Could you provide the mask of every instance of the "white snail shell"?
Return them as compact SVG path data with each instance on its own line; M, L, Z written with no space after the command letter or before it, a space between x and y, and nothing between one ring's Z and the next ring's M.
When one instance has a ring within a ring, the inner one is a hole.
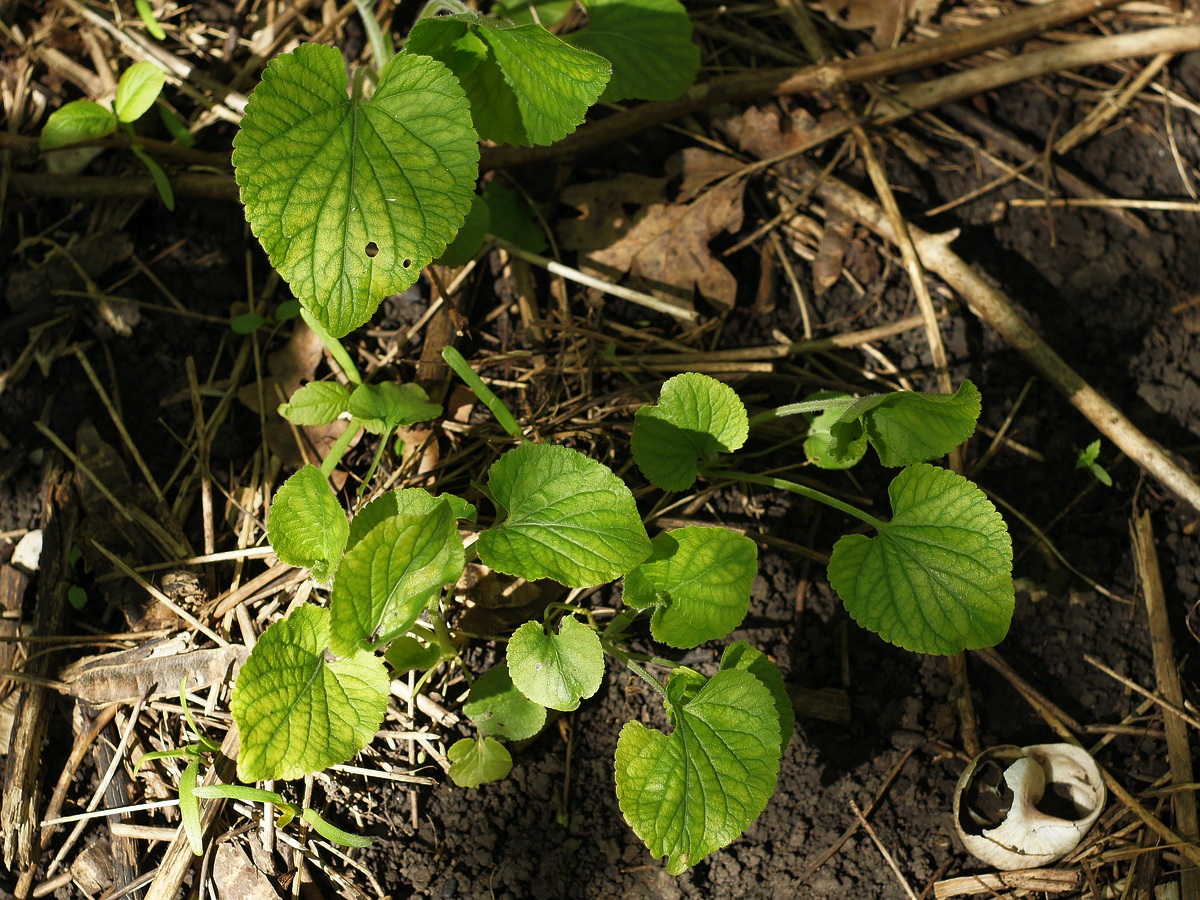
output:
M1086 751L1074 745L1062 743L1035 745L1025 747L1001 746L990 748L975 758L959 779L954 796L954 815L957 831L967 850L983 862L1002 870L1039 867L1054 861L1073 850L1081 841L1103 810L1107 795L1103 777L1095 761ZM1002 821L990 828L965 799L983 773L981 767L990 762L1002 765L1008 760L1002 779L1012 793L1011 805ZM1057 786L1057 792L1075 808L1075 817L1062 818L1037 808L1049 785Z

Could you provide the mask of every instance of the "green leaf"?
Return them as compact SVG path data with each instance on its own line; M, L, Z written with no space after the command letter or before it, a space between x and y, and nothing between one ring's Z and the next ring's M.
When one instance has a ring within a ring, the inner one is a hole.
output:
M348 407L350 399L350 391L340 383L328 381L310 382L302 386L294 392L289 400L278 407L279 415L296 425L303 426L316 426L328 424L336 420Z
M495 236L508 241L534 253L544 253L548 245L545 232L535 216L528 200L518 191L494 179L486 187L482 196L490 212L490 232Z
M747 612L753 580L757 570L757 547L753 540L722 528L689 526L662 534L653 539L651 555L624 578L624 602L636 608L654 607L650 630L655 639L677 648L693 648L706 641L724 637L741 623Z
M435 419L443 413L442 405L430 402L426 391L416 383L400 384L386 382L377 385L359 384L350 396L348 406L351 415L358 419L366 430L375 434L385 434L399 427Z
M371 845L371 839L365 836L356 835L338 828L324 819L314 810L306 807L301 814L301 818L313 827L321 836L338 845L353 848L363 848Z
M132 65L123 73L119 81L114 106L115 114L121 123L133 123L150 109L161 92L165 82L165 76L161 69L151 62L143 61Z
M385 659L393 669L393 678L414 670L425 670L433 667L443 659L441 649L435 644L426 645L410 635L403 635L391 642L385 653Z
M482 139L519 145L548 145L573 132L603 91L612 70L608 60L570 45L536 24L518 26L473 14L456 16L428 17L419 20L410 32L405 52L433 57L450 67L466 91L477 131Z
M544 706L529 699L514 686L506 664L501 663L479 677L471 688L469 701L463 706L463 712L473 721L482 737L492 735L516 741L530 738L540 732L546 722L547 714Z
M489 470L489 484L493 500L507 512L503 521L482 533L477 545L480 558L493 569L532 580L548 577L570 587L588 587L607 582L628 572L650 554L650 543L631 492L608 468L576 451L561 446L526 443L506 453Z
M573 45L595 53L611 62L613 73L602 98L606 102L618 102L628 99L653 100L671 100L681 95L694 81L700 65L699 47L692 41L692 24L684 5L677 0L583 0L589 20L585 27L564 38Z
M165 40L166 34L156 19L152 8L147 0L135 0L135 7L147 30L153 37L160 41Z
M777 667L765 654L743 641L737 641L730 645L723 653L720 664L720 670L743 670L754 676L770 692L780 725L781 739L780 754L784 753L793 735L795 724L795 716L793 704L782 677Z
M478 146L466 98L456 79L444 66L426 57L400 53L385 65L370 100L349 98L345 60L336 48L307 44L270 62L250 100L234 145L233 162L248 220L272 262L304 306L336 338L344 335L371 317L382 298L414 284L420 271L441 253L462 224L472 202L478 167Z
M631 447L636 464L646 478L661 489L677 491L689 489L696 479L698 461L714 458L717 453L728 453L741 448L748 434L748 421L744 405L732 389L716 379L698 373L685 373L671 378L663 384L658 405L647 405L636 411Z
M916 652L944 655L996 645L1007 633L1014 607L1011 539L1001 516L979 488L953 471L922 464L905 468L889 485L893 519L880 527L878 536L848 535L836 542L829 566L829 580L855 621L890 642Z
M268 537L275 554L284 562L294 566L310 568L316 581L326 581L336 568L349 534L349 526L346 516L326 478L315 465L307 465L292 476L277 491L268 516Z
M72 607L77 610L82 610L87 603L88 597L86 590L82 587L78 585L72 585L68 590L68 599Z
M42 130L39 147L43 150L50 150L86 141L102 138L114 132L117 127L117 119L110 110L93 101L77 100L66 104L51 114Z
M327 660L330 612L307 604L264 631L238 675L230 706L241 740L237 766L239 780L250 782L271 779L288 780L310 774L350 759L372 740L384 717L389 695L389 681L383 662L367 650L331 662Z
M628 823L648 847L655 858L666 856L668 873L678 875L714 851L732 842L759 816L774 791L779 768L781 740L780 727L771 694L749 671L721 670L686 704L672 703L669 709L675 728L669 736L631 721L620 732L616 754L616 780L619 805ZM667 693L679 693L670 689L677 680L673 674Z
M130 148L134 154L143 164L151 176L161 200L168 211L174 211L175 203L173 191L169 178L159 164L139 145L133 144Z
M1094 465L1097 461L1100 453L1101 445L1101 439L1096 439L1079 452L1077 457L1076 464L1076 469L1087 469Z
M455 518L474 522L476 515L475 507L456 495L447 493L435 496L421 488L408 488L384 493L365 505L351 520L347 551L351 549L376 526L388 519L398 516L420 516L433 512L443 500L448 503Z
M476 195L462 227L436 263L445 267L455 268L465 265L481 250L490 230L491 224L489 209L482 196Z
M501 13L507 18L518 24L528 24L536 22L548 28L553 28L574 7L574 0L499 0L493 7L494 12Z
M479 740L466 738L459 740L448 749L447 756L451 763L449 775L457 786L467 788L476 788L482 784L500 780L508 775L512 767L511 755L503 745L491 737L485 737Z
M508 671L518 690L532 701L546 707L563 711L578 709L581 700L593 696L598 690L603 679L604 663L602 646L596 632L569 615L561 621L558 632L547 634L540 622L529 620L514 632L507 646Z
M230 328L235 334L244 335L251 334L263 327L267 321L265 317L256 313L247 313L235 316L230 321ZM279 409L283 409L284 404Z
M432 512L421 515L401 515L386 520L371 530L346 553L338 570L330 600L331 624L331 650L346 656L378 635L409 629L444 585L456 583L464 568L464 548L449 503L439 502Z
M202 856L204 852L203 841L203 827L201 822L198 799L195 793L199 770L199 758L192 758L180 778L179 791L180 816L184 832L194 855Z
M857 464L865 456L867 446L865 433L845 447L843 452L837 459L830 453L830 446L833 440L831 430L846 410L842 407L836 407L822 411L817 415L806 414L809 424L808 435L803 444L805 455L809 462L822 469L833 470L847 469ZM847 398L851 395L840 392L825 391L813 393L804 399L807 401Z
M919 393L906 391L863 397L844 411L830 430L833 439L829 447L830 454L836 461L855 454L864 436L876 450L883 465L892 467L910 465L942 456L968 439L974 431L980 411L980 394L971 381L965 380L953 395Z

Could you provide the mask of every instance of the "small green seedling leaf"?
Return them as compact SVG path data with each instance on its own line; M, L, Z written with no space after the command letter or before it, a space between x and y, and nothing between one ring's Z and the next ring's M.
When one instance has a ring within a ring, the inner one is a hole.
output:
M713 458L719 453L728 453L741 448L748 434L748 421L744 405L732 389L716 379L697 373L685 373L672 378L663 384L658 405L640 407L636 413L631 447L636 464L646 478L661 489L677 491L689 489L698 477L697 462Z
M270 779L288 780L308 775L352 758L372 740L384 717L389 696L389 681L383 661L366 650L330 662L326 657L330 633L330 612L307 604L265 630L238 675L230 707L242 741L237 762L238 778L247 783Z
M411 30L405 52L432 57L449 66L467 92L476 129L482 139L518 145L548 145L572 133L604 90L612 69L607 59L570 45L537 24L519 26L471 13L462 15L422 18Z
M372 841L367 837L353 834L337 827L325 820L314 810L306 807L301 814L301 818L310 825L320 835L330 841L341 846L352 848L363 848L371 845Z
M431 403L425 390L415 383L401 384L387 382L376 385L360 384L350 396L348 407L350 414L358 419L364 428L373 434L386 434L396 428L430 420L439 417L443 411L442 405Z
M512 759L507 749L492 737L484 737L478 740L468 738L459 740L448 749L447 756L451 763L449 775L457 786L467 788L476 788L483 784L500 780L506 777L512 769Z
M195 145L195 137L178 115L165 105L160 104L156 107L160 120L175 141L185 147L190 148Z
M478 144L465 94L448 68L430 58L403 52L385 64L371 99L349 98L345 60L337 49L312 43L272 60L251 97L234 144L234 170L252 230L298 299L332 335L339 338L368 319L384 297L413 285L422 269L441 254L462 224L472 202L478 169Z
M605 466L574 450L555 445L525 444L507 452L489 470L489 485L494 501L507 512L503 521L482 533L477 545L480 558L493 569L532 580L548 577L570 587L588 587L603 583L627 573L650 554L650 543L629 488Z
M77 610L82 610L87 603L88 597L86 590L82 587L78 585L71 585L68 590L68 600L73 608Z
M830 451L830 446L833 440L831 430L845 412L845 408L836 407L824 410L816 415L806 414L809 424L808 434L803 444L803 450L808 461L819 468L830 470L840 470L850 468L858 463L866 453L866 438L865 433L857 440L849 442L836 459ZM846 393L826 391L812 394L804 399L808 401L849 398Z
M693 648L706 641L724 637L741 623L747 612L753 580L757 570L757 546L751 539L722 528L689 526L662 534L653 539L651 555L624 578L624 602L636 608L654 607L650 630L655 639L677 648Z
M135 0L135 7L147 30L154 38L160 41L165 40L166 35L156 18L148 0Z
M113 113L99 104L89 100L77 100L66 104L51 114L43 128L39 145L42 150L51 150L82 142L106 137L117 129L118 122Z
M547 715L545 707L529 699L514 686L506 664L501 663L477 678L470 692L470 699L463 707L463 712L474 722L481 736L495 736L515 741L528 739L539 733L545 724Z
M229 784L213 784L199 786L195 788L194 794L201 799L227 799L250 803L269 803L278 807L282 810L293 805L284 801L282 796L277 792L245 785Z
M151 176L161 200L168 211L174 211L175 205L173 190L168 177L161 167L141 146L134 144L130 149L145 167Z
M194 855L203 856L203 830L200 815L198 798L195 793L199 770L199 758L193 757L180 777L179 790L180 815L184 832Z
M291 565L309 568L317 581L326 581L336 568L349 534L349 526L346 516L326 478L315 465L307 465L292 476L277 491L268 516L268 536L273 550L281 560Z
M443 500L448 503L455 518L473 522L476 517L476 510L474 506L456 495L447 493L435 496L420 488L408 488L384 493L365 505L355 516L350 525L350 532L347 544L348 552L373 529L384 521L399 516L420 516L433 512Z
M955 472L921 463L904 469L889 485L893 519L880 525L878 537L847 535L836 542L829 566L829 580L851 615L858 623L891 643L915 652L944 655L996 645L1006 636L1014 608L1011 539L1002 517L979 488Z
M401 515L386 520L371 530L344 556L335 579L330 602L331 622L331 650L342 655L349 655L378 635L408 630L444 585L456 583L464 568L464 548L450 504L440 501L431 512L421 515Z
M485 188L482 196L490 211L490 228L491 234L539 255L546 250L548 245L545 232L535 216L529 201L518 191L494 179Z
M305 384L295 391L289 400L278 407L279 414L293 424L300 426L316 426L328 424L336 420L348 407L350 399L350 391L341 383L326 381Z
M393 669L393 678L411 671L428 669L438 664L442 659L441 649L435 644L426 645L411 635L403 635L391 642L385 653L385 659Z
M981 407L980 393L969 380L965 380L953 395L920 393L907 391L864 397L845 410L830 430L832 440L828 450L835 462L859 453L864 437L874 447L883 465L893 467L916 464L942 456L968 439L974 431Z
M1101 448L1101 440L1097 439L1078 452L1076 463L1076 469L1087 469L1099 482L1107 487L1112 487L1113 481L1106 469L1097 462Z
M465 265L473 259L481 250L491 228L491 222L489 209L482 196L476 195L462 227L448 247L435 263L452 269Z
M134 122L148 111L161 92L165 82L165 75L159 67L149 61L142 61L130 66L122 75L119 81L114 106L115 113L119 121L126 124Z
M679 97L694 81L700 65L699 47L692 41L692 24L686 8L677 0L584 0L589 22L585 27L564 38L574 46L591 51L611 62L614 71L601 100L607 102L618 102L629 99L666 101Z
M668 873L678 875L711 853L735 840L760 815L775 788L779 768L781 743L780 723L770 691L751 672L729 669L719 672L684 704L679 675L673 675L668 685L669 709L675 730L668 736L631 721L622 728L616 752L616 778L618 801L627 821L656 858L666 856Z
M781 735L781 758L793 735L795 724L795 714L790 694L778 669L769 657L742 640L730 645L723 653L720 664L720 670L743 670L754 676L770 693L779 719Z
M569 615L560 624L558 633L547 633L540 622L528 621L514 632L507 646L508 671L518 690L533 702L549 708L565 711L577 709L581 700L594 696L603 680L604 663L602 646L596 632Z
M257 331L266 324L266 318L260 314L256 313L245 313L233 317L230 321L230 328L235 334L244 335L248 335Z

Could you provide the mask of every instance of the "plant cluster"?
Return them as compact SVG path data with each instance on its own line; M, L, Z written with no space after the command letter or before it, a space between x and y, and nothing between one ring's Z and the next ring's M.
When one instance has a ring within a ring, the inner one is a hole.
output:
M280 408L290 421L311 426L349 417L350 426L321 466L306 466L281 485L270 508L267 533L276 554L329 586L327 606L304 605L265 631L238 675L231 706L241 743L236 769L243 782L295 779L352 758L371 741L384 717L393 677L459 665L472 688L464 710L476 734L449 747L450 778L470 788L506 776L513 762L506 743L536 736L552 711L572 711L601 688L607 657L634 671L661 697L672 727L667 734L630 721L621 729L615 760L617 797L629 825L676 875L742 834L770 800L795 718L782 678L771 660L743 641L729 645L711 677L632 647L643 623L658 643L682 650L727 637L745 618L757 567L757 546L746 537L720 527L680 527L650 539L630 488L610 468L569 447L528 441L515 418L452 349L444 357L490 409L515 443L490 466L477 491L496 512L485 528L467 498L413 488L383 493L348 518L327 478L361 429L379 436L380 455L396 428L437 418L442 411L417 384L365 383L337 338L366 322L386 295L405 289L432 261L471 258L494 227L495 193L476 195L480 139L519 144L550 144L572 131L595 101L675 97L691 85L699 61L686 11L677 0L587 0L588 25L560 39L536 23L518 24L461 9L420 19L398 55L373 33L377 73L359 70L351 80L338 50L309 44L271 61L250 100L233 151L236 176L251 227L350 382L309 383ZM751 417L735 391L707 375L683 374L664 383L657 403L637 411L631 442L632 456L645 479L665 491L687 491L700 477L788 490L846 513L875 532L843 536L834 548L828 577L854 619L887 640L917 652L949 654L998 642L1012 615L1011 545L1003 520L979 489L956 473L926 464L969 438L979 413L980 395L968 381L954 394L821 395ZM570 596L508 634L488 637L505 645L502 661L478 676L467 669L452 588L475 557L497 573L581 590L620 581L624 610L604 620ZM846 469L873 447L884 465L901 468L890 488L892 515L886 522L811 487L729 465L755 426L782 416L808 417L804 453L817 467ZM202 797L193 773L180 792ZM649 673L654 665L670 670L665 683Z

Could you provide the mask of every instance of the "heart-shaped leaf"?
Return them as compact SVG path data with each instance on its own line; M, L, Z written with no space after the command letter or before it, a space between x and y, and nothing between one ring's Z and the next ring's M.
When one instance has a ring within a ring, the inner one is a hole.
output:
M457 786L467 788L476 788L482 784L500 780L507 776L512 767L512 759L507 749L492 737L486 737L479 739L462 739L451 745L446 754L450 762L449 776Z
M389 695L389 682L383 661L367 650L328 662L329 610L306 604L265 630L238 675L230 706L241 739L237 765L239 780L250 782L270 779L291 780L346 761L369 743L382 722Z
M401 53L385 64L372 97L349 96L345 61L337 48L306 44L271 61L250 99L234 144L233 163L247 218L271 260L301 302L331 334L338 338L369 319L383 298L413 284L422 269L441 254L463 222L473 200L479 153L466 97L451 71L430 57Z
M283 561L291 565L309 568L318 581L326 581L336 568L349 534L349 526L346 516L326 478L316 466L308 465L296 472L278 490L273 500L268 517L268 538L275 553Z
M514 632L507 646L507 666L513 682L521 693L536 703L549 708L568 711L578 708L581 700L593 696L599 688L603 678L604 664L602 645L596 632L569 615L561 621L558 633L546 633L539 621L528 621Z
M463 711L475 724L481 736L493 735L511 740L524 740L537 734L545 724L547 715L545 707L527 698L513 683L505 663L494 667L477 678L471 688L469 700L463 707Z

